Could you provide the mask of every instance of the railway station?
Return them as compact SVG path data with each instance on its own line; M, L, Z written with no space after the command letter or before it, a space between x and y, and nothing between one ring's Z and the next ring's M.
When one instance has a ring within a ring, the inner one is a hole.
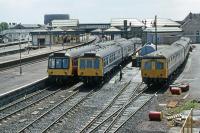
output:
M5 133L24 133L28 132L39 133L44 133L48 132L57 133L108 133L200 133L200 76L200 58L200 13L196 13L191 6L191 12L186 11L177 15L178 9L168 9L163 13L164 9L157 10L150 2L148 7L142 2L136 2L136 5L131 2L125 3L117 2L111 6L109 1L100 3L95 0L87 4L75 1L57 3L53 2L31 2L27 5L30 9L28 13L32 13L34 20L25 14L18 21L5 17L0 18L0 132ZM3 11L11 6L8 2L2 2L8 6L2 10L2 15L10 12ZM144 12L138 9L137 5L143 7ZM53 8L58 9L63 12L57 13ZM44 7L40 8L42 4L49 6L48 8ZM16 18L20 15L8 14ZM77 5L83 6L77 11ZM158 12L149 12L149 9L155 10ZM172 5L167 2L166 6L171 7ZM33 8L38 7L38 11L34 10L33 14ZM101 6L106 9L97 9ZM24 6L18 6L23 10ZM165 3L159 2L160 6ZM55 13L48 13L53 10ZM88 15L83 15L86 11ZM121 3L120 8L117 4ZM42 14L39 11L46 12ZM65 9L69 7L69 11Z

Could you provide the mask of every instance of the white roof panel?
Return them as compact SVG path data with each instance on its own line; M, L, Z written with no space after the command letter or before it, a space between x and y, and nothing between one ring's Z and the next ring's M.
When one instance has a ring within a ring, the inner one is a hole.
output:
M119 32L122 31L114 27L110 27L109 29L105 30L105 32Z
M71 19L69 20L53 20L52 22L52 26L55 27L77 27L79 23L79 20L77 19Z
M157 26L160 27L179 27L180 25L180 24L170 19L168 19L158 18L157 21ZM149 27L153 27L154 25L154 20L156 19L147 19L142 22L145 22L146 20L146 26Z
M124 20L127 20L127 26L129 26L131 24L132 27L141 27L145 25L140 21L140 20L132 18L114 18L116 19L111 19L111 26L124 26Z

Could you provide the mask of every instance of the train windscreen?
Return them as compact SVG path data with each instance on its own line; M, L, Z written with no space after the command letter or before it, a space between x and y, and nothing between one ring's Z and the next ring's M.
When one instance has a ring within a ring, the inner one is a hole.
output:
M49 58L48 64L48 68L51 69L65 69L69 68L69 59L67 58Z
M81 59L80 60L80 67L81 69L90 68L98 69L99 67L99 59L98 58L92 59L94 58L83 58Z

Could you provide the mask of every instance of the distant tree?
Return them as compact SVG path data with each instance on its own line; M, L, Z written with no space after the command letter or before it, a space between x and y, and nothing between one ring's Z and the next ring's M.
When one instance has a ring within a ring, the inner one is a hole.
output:
M0 25L0 31L7 30L8 28L8 23L4 22L1 22Z

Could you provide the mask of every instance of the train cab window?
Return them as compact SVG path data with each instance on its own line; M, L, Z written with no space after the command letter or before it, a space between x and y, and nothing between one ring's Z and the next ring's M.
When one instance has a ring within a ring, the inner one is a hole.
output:
M56 68L62 68L62 59L56 59Z
M87 68L92 68L92 60L91 59L87 59Z
M49 60L49 65L48 63L49 67L50 68L55 68L55 59L51 58Z
M94 68L97 69L99 68L99 59L95 59L94 62Z
M83 69L85 68L85 59L80 59L80 68Z
M151 70L152 68L152 63L150 62L145 62L144 67L145 70Z
M164 69L164 64L161 62L156 62L156 69L160 70L163 69Z
M69 60L67 59L63 59L63 68L68 68L69 62Z

